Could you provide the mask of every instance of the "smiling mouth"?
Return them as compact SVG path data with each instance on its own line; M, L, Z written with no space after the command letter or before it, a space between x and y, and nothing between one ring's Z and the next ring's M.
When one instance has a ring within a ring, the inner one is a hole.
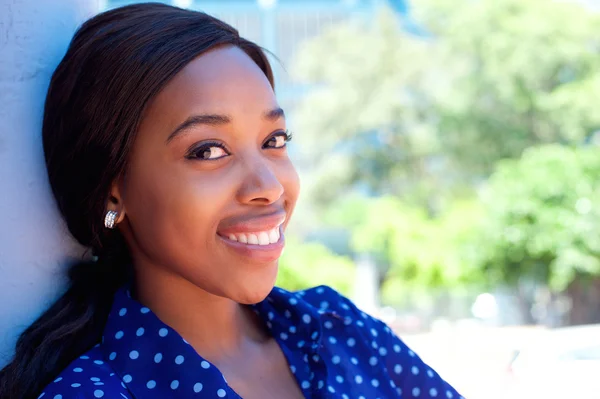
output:
M227 236L224 236L226 239L244 244L257 245L264 246L277 243L280 239L281 235L280 230L280 225L272 229L258 232L236 233L232 233Z

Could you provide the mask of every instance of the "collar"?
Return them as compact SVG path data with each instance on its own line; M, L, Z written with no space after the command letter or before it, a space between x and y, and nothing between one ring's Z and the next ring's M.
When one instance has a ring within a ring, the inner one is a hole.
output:
M240 398L229 386L223 375L216 367L201 356L173 329L161 321L154 313L131 296L130 286L126 285L116 292L103 334L102 345L104 356L127 388L138 398L187 398L201 392L212 397ZM293 293L275 287L264 301L251 306L276 340L284 353L297 380L306 397L311 397L313 391L322 389L322 383L315 381L315 372L325 366L318 353L321 343L322 331L321 312L302 298L302 293ZM286 342L294 334L297 342L293 347Z

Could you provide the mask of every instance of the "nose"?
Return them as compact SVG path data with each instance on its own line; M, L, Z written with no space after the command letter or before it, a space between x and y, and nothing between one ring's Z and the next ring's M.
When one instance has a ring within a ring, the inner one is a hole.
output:
M274 203L280 199L284 192L284 188L278 178L273 166L267 160L258 160L251 163L247 163L241 167L244 169L244 175L242 183L237 192L237 198L240 203L247 204L268 205Z

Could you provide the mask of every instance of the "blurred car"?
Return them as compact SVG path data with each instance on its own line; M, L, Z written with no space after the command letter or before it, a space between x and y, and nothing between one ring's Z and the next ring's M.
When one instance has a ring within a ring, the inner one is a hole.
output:
M509 382L507 398L516 399L600 399L600 324L594 325L561 328L545 331L530 344L517 352L509 368Z

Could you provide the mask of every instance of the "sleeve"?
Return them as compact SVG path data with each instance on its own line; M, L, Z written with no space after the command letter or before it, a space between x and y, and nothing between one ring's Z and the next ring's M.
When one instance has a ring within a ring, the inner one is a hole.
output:
M379 359L374 363L383 365L385 374L389 376L391 384L403 399L465 399L459 393L434 370L430 367L413 351L382 321L361 311L352 301L327 286L321 286L305 292L305 298L316 303L326 297L331 305L330 310L344 317L348 317L352 319L361 337L367 342L371 352L368 357Z
M52 382L47 385L37 398L40 399L96 399L100 398L109 399L133 399L133 398L117 376L105 364L98 360L94 360L87 356L82 356L75 361L69 366Z
M378 336L380 343L377 352L386 369L390 378L395 384L402 398L427 398L464 399L458 392L435 371L430 367L380 320L367 316L364 326L369 328L369 334Z

